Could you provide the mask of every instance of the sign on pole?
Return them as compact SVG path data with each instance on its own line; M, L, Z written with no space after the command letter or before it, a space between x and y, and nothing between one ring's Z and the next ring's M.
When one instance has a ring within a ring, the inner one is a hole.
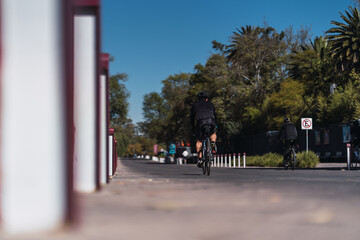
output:
M301 118L301 124L302 130L312 130L312 118Z
M308 130L312 130L313 127L312 118L301 118L301 126L302 130L306 130L306 151L308 154Z

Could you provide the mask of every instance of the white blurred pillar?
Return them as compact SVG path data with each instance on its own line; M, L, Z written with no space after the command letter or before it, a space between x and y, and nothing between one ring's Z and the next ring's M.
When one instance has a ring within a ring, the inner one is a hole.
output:
M73 140L72 109L72 74L70 66L72 62L71 52L72 46L70 26L70 13L71 8L69 0L0 0L0 47L2 51L0 58L0 156L1 193L0 206L2 228L9 233L27 233L54 229L69 219L70 206L72 195L72 148Z
M100 184L100 142L99 138L100 132L99 124L100 120L99 107L99 63L100 59L99 46L99 1L91 0L74 0L74 7L75 12L74 19L74 111L75 133L75 190L82 192L92 192L99 188Z
M109 162L108 153L109 155L108 146L109 142L108 138L109 118L109 82L108 84L109 78L109 54L105 53L101 53L101 65L100 88L100 112L101 117L100 124L100 139L101 143L100 154L100 181L103 185L109 182Z

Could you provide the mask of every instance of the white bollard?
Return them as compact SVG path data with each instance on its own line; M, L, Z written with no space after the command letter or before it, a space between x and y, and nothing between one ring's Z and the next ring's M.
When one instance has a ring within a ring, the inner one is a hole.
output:
M347 165L349 171L350 169L350 154L351 144L349 143L347 143Z
M224 165L225 169L227 166L227 155L226 153L224 158L225 166Z
M241 165L241 155L242 154L238 153L238 166L240 169Z
M223 167L223 154L221 154L221 166L219 167Z
M236 159L236 155L234 152L233 155L233 166L235 169L236 165L236 160L235 157Z
M230 169L232 167L231 162L232 158L230 153L228 156L229 165Z
M245 169L246 167L246 153L243 153L243 165Z

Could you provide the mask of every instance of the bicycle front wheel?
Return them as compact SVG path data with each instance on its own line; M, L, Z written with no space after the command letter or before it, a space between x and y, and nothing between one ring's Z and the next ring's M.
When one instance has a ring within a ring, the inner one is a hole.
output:
M206 162L206 170L208 177L210 174L211 161L210 160Z
M202 168L204 176L205 175L207 171L206 165L206 161L203 161L202 164Z

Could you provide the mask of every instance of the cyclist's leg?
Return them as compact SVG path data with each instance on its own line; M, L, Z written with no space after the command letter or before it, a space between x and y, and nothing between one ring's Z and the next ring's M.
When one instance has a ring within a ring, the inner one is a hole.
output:
M283 158L284 164L288 164L288 157L290 145L290 142L287 140L285 140L284 153Z
M216 133L214 133L210 136L210 140L213 142L216 142L217 137Z
M199 159L203 158L202 157L202 150L201 152L202 142L199 140L197 140L196 144L196 148L198 155Z
M217 152L217 148L216 143L217 135L215 131L215 127L211 130L213 131L210 137L211 143L212 152L215 153Z

